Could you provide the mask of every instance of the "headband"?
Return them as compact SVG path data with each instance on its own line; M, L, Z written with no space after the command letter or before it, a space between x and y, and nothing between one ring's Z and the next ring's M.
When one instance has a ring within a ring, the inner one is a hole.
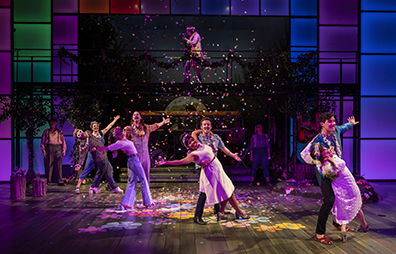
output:
M96 123L99 127L100 124L98 122L94 121L93 121L90 123L90 127L92 130L92 126Z
M183 136L182 143L187 149L188 147L188 141L191 137L191 135L187 133Z
M120 127L119 126L115 128L113 133L113 137L117 137L121 132L122 134L122 131Z

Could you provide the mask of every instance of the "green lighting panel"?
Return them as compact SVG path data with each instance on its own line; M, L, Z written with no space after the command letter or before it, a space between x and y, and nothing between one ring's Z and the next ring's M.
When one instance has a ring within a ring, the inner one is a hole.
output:
M51 22L51 0L18 0L14 2L14 22L30 22L34 23L45 22Z

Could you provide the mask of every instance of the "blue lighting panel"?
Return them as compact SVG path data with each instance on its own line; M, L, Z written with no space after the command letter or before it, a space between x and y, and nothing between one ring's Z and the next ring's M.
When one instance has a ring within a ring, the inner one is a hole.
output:
M396 95L395 75L396 57L395 55L361 55L361 95Z
M361 138L396 138L395 125L396 127L396 114L391 113L392 109L396 109L396 98L361 98L361 118L360 122L361 126Z
M259 15L259 0L247 0L249 1L243 0L231 0L231 15Z
M288 16L289 14L289 0L261 0L261 15L271 15Z
M188 14L194 14L199 15L200 13L199 6L199 0L171 0L171 13L174 14L183 14L187 15Z
M291 0L291 15L310 16L317 16L317 0Z
M310 19L300 18L292 18L291 21L291 46L317 46L317 19L315 18Z
M201 3L201 15L229 15L230 13L230 8L229 4L230 4L229 0L215 0L217 1L209 0L202 0Z
M396 53L396 13L361 13L361 53Z
M361 9L363 10L374 11L378 10L385 11L396 11L396 1L392 0L361 0Z

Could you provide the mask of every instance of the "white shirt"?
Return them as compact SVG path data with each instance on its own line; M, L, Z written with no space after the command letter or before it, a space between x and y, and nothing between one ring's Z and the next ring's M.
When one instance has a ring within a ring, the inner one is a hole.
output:
M117 141L113 144L108 146L108 149L112 151L120 149L126 154L128 155L132 155L137 154L137 151L135 146L133 142L124 138L123 140L119 140Z

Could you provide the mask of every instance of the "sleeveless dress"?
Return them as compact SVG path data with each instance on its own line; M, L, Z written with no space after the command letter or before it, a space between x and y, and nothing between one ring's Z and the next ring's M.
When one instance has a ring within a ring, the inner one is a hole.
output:
M219 203L231 197L231 196L235 189L233 184L229 177L225 173L221 163L214 154L211 147L203 144L200 144L199 148L191 153L196 155L200 158L194 163L199 163L210 158L211 162L207 167L202 168L200 178L200 191L206 194L208 204L211 205Z

